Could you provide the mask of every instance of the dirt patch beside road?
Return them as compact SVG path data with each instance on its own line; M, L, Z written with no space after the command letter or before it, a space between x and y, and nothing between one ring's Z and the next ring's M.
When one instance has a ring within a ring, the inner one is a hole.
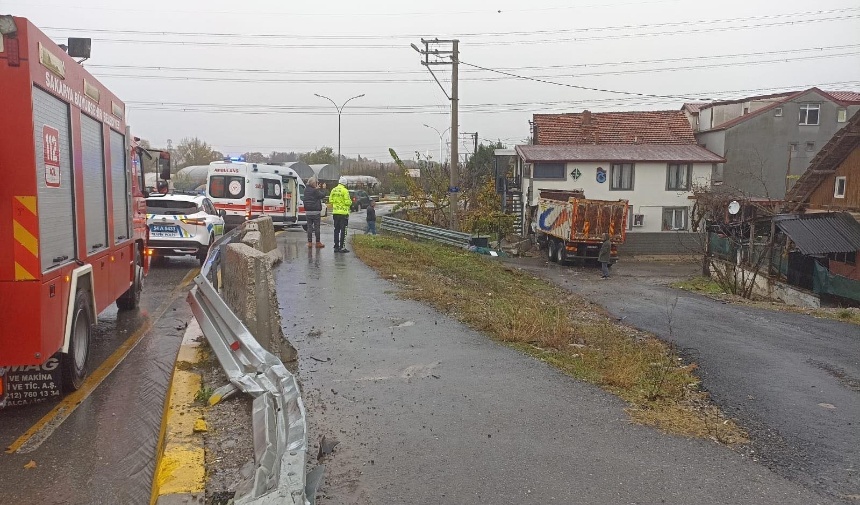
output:
M253 431L251 415L253 399L248 395L241 392L212 406L206 407L204 413L208 431L204 434L204 442L206 473L206 505L225 505L253 475L254 463ZM201 391L196 401L205 404L214 389L227 384L228 380L210 347L205 343L200 347L201 359L196 371L201 374Z

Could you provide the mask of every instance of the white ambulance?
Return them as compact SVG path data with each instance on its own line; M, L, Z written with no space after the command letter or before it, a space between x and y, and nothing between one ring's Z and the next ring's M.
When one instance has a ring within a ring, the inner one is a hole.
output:
M216 209L225 211L225 226L234 227L248 220L267 215L271 217L276 225L285 225L295 223L297 218L297 197L300 178L294 171L286 167L226 160L210 163L206 186L206 194L212 201Z

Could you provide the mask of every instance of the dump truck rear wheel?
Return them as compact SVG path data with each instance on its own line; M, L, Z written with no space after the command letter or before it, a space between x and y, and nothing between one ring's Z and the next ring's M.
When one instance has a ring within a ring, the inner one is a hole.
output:
M565 264L566 260L566 253L565 246L564 242L560 241L556 243L556 261L560 264Z
M556 247L557 247L555 239L548 239L547 250L548 257L551 262L557 262L556 253Z

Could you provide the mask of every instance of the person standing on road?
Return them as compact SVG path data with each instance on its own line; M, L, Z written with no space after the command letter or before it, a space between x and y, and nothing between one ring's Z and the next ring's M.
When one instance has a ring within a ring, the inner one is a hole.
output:
M334 253L345 253L350 252L345 247L346 230L352 201L348 190L345 186L345 178L341 176L336 187L332 189L329 195L329 200L333 206L334 236Z
M369 233L376 236L376 220L375 201L371 200L369 205L366 211L367 231L366 233Z
M603 236L603 241L600 248L598 259L601 265L602 273L601 279L605 279L609 278L609 264L611 260L611 241L608 234L604 233Z
M303 197L303 201L306 214L306 220L308 248L314 247L313 239L315 235L317 249L325 247L320 238L320 230L323 192L318 187L317 179L312 177L308 181L308 186L305 190Z

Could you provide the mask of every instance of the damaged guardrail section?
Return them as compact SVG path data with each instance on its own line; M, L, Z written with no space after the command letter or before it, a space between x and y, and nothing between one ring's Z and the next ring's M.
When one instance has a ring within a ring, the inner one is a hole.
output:
M253 247L269 242L274 250L274 234L269 217L247 223L221 238L214 244L188 297L193 312L229 380L229 385L218 389L213 397L224 398L240 391L254 396L252 417L256 469L250 489L235 497L233 503L258 505L281 504L306 505L310 503L305 489L306 483L305 467L307 447L307 428L305 411L296 379L285 367L280 359L262 346L220 295L219 288L222 278L223 261L228 246L236 247L241 240Z
M472 235L468 233L454 231L390 217L386 216L380 218L381 222L381 229L390 232L408 235L428 240L431 240L457 247L468 248L472 242Z

